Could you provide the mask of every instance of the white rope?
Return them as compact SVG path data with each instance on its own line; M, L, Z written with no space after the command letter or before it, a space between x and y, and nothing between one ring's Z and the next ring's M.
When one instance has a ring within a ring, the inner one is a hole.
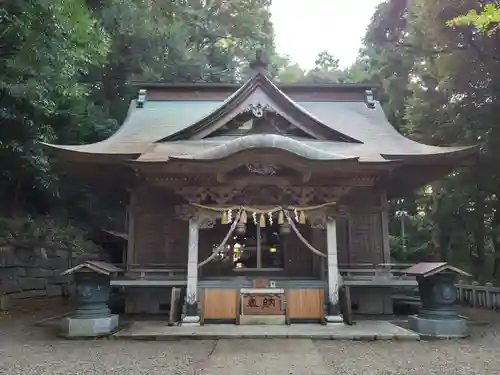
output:
M296 227L294 222L290 216L289 212L285 210L284 212L286 216L291 227L297 236L306 247L311 251L317 255L322 257L327 258L327 255L313 247L302 235Z
M213 250L212 254L206 259L200 263L198 264L198 268L200 268L214 259L225 246L230 237L235 229L237 224L238 224L242 211L242 209L240 209L237 214L228 232L223 240L215 250Z

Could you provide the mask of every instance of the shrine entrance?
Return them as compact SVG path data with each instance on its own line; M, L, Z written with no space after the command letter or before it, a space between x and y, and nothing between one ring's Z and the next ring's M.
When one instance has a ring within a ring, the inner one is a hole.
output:
M234 271L257 270L265 270L284 271L284 240L283 236L280 232L280 227L278 223L273 223L263 228L252 222L247 224L245 233L233 236L232 251Z
M333 298L337 298L338 288L338 276L336 253L335 231L330 231L330 252L327 248L328 241L326 219L327 210L335 203L330 203L309 207L285 206L234 206L226 207L208 206L192 203L197 210L198 234L198 277L190 279L188 270L188 292L200 291L200 318L202 323L232 321L238 324L283 324L299 320L325 322L328 309L326 291L333 290ZM314 246L313 230L326 240L319 242L320 250ZM332 277L327 277L328 268L327 259L328 255L332 256L330 271ZM194 294L192 300L196 303Z
M306 277L316 279L321 279L320 265L317 256L326 256L323 249L321 254L315 254L305 245L313 242L313 232L310 222L305 220L303 213L293 211L289 214L276 207L269 207L268 213L262 213L263 208L244 207L248 209L237 220L234 212L219 215L209 227L200 227L199 256L202 265L199 269L200 281L217 278L223 281L236 278L242 282L242 287L251 287L254 279L263 276L275 279ZM255 213L252 209L261 211ZM324 247L324 241L319 245ZM231 228L234 223L234 229Z

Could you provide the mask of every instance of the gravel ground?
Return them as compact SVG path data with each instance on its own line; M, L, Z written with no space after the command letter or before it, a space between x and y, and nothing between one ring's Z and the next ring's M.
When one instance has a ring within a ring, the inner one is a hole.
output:
M30 323L54 312L45 311L43 315L38 312L25 314L18 313L0 318L0 374L42 375L47 374L91 374L95 375L116 374L165 374L230 375L283 374L289 375L364 374L416 374L420 375L431 374L500 374L500 315L490 312L475 313L475 320L486 321L489 325L473 326L471 338L465 340L406 342L382 342L283 340L241 340L156 342L134 341L119 341L111 339L72 341L56 338L45 328L35 327Z
M315 344L327 364L335 375L350 374L368 374L372 375L387 374L409 375L440 374L466 374L471 375L500 374L500 314L490 311L461 308L461 313L472 318L471 337L463 340L440 340L409 342L386 341L370 342L351 342L319 341Z

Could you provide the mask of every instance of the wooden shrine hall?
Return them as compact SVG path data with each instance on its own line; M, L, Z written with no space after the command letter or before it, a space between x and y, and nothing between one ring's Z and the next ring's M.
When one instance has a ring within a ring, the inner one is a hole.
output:
M173 305L171 288L179 288L184 307L183 323L242 321L267 315L287 323L304 320L339 322L339 287L350 280L339 272L363 264L379 265L391 263L388 227L388 200L399 197L466 164L477 152L476 147L438 147L417 143L401 135L389 123L371 86L358 84L275 84L270 77L259 54L251 65L252 74L244 84L140 84L137 99L131 102L127 116L119 130L106 140L88 145L45 145L65 168L88 182L106 182L115 192L126 192L129 200L127 209L128 243L125 256L126 274L112 283L126 288L126 313L163 314ZM394 285L361 278L352 282L351 303L360 313L392 314L391 292Z

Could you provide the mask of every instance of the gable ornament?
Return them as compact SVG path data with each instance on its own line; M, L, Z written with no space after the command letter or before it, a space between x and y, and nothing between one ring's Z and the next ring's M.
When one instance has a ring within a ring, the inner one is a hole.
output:
M258 163L254 163L252 164L247 164L246 166L248 171L251 173L264 176L269 176L276 175L277 173L278 167L274 165L266 165Z
M274 112L274 110L267 104L263 105L263 104L259 102L260 103L253 103L248 106L245 110L244 112L246 113L251 112L254 117L257 118L261 118L264 116L265 112Z

